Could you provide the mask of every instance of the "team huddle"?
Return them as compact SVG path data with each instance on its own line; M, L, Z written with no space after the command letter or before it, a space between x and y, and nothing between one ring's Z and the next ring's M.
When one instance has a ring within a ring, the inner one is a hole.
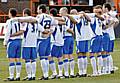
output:
M39 56L41 67L43 75L42 76L39 80L43 80L65 78L85 77L89 76L88 73L87 74L88 59L87 55L89 54L90 62L92 69L93 73L90 76L97 76L114 73L113 62L113 61L112 57L110 53L113 52L114 46L115 35L114 32L114 28L119 22L117 18L116 19L117 12L113 11L111 6L109 3L105 3L103 6L99 5L93 7L93 13L85 12L83 11L79 12L75 9L71 9L69 15L68 13L68 9L65 7L60 8L59 13L58 15L57 9L53 8L50 10L50 14L46 14L46 5L42 4L38 6L37 11L38 15L35 17L31 16L31 11L28 7L23 10L23 17L17 17L17 10L14 8L10 8L9 11L9 18L6 23L6 31L4 40L3 44L6 46L7 52L7 56L9 59L9 77L6 79L9 81L20 81L20 76L22 64L21 63L20 58L24 59L25 63L25 65L27 76L22 80L35 80L36 78L36 60ZM74 43L76 44L77 64L78 71L77 74L74 72L75 64L75 60L73 55L74 47ZM56 64L53 58L57 58L58 71L57 73ZM49 75L49 70L51 70L53 75ZM15 78L14 74L16 68L16 76ZM64 73L63 71L64 68Z

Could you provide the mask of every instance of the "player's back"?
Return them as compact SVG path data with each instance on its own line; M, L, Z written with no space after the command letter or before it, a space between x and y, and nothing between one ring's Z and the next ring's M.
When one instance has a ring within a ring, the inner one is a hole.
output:
M54 42L53 43L54 45L59 46L63 46L64 45L64 41L63 37L65 29L62 25L56 25L58 26L54 26L54 30L55 29L52 35L53 35Z
M38 15L37 17L38 23L40 23L42 27L45 27L43 28L49 30L52 25L57 24L58 24L56 20L51 16L47 14L43 14L45 13ZM47 39L42 36L43 35L41 32L38 36L38 39Z
M7 30L10 34L10 36L19 31L20 31L21 24L17 21L14 21L15 18L10 18L12 19L7 20L6 25ZM10 37L10 39L21 39L21 36L16 36L14 37Z
M25 31L24 34L23 43L23 47L36 47L37 45L37 38L38 28L38 24L36 23L25 23L24 22L23 27Z
M95 37L96 36L98 35L99 36L103 35L102 32L102 24L103 24L101 20L98 18L95 17L90 19L92 20L91 24L91 27Z

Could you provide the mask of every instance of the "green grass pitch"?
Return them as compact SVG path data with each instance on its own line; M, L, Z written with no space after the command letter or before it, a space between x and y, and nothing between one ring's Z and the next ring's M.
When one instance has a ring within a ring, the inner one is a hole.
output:
M115 74L101 76L97 77L93 77L79 78L62 79L57 79L53 80L43 81L37 80L38 77L42 76L41 68L40 67L40 62L38 58L37 62L37 70L36 77L36 81L23 81L15 82L17 81L11 82L5 82L2 80L6 78L7 76L8 78L8 59L6 57L6 52L4 46L1 44L3 44L3 40L0 40L0 83L120 83L120 70L118 69L115 73ZM112 54L114 61L114 65L118 67L119 69L120 67L120 39L117 39L115 42L115 52L113 53ZM22 67L21 78L25 77L26 76L25 67L24 61L22 59ZM91 67L90 63L89 65L88 63L88 73L91 73L92 72ZM77 65L76 63L75 72L76 74L78 70L77 69ZM76 55L74 51L75 60L76 59ZM51 75L51 72L50 73Z

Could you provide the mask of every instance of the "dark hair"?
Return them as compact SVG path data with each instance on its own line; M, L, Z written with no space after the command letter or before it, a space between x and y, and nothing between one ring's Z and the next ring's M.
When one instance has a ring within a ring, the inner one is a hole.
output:
M50 14L54 15L52 16L57 16L58 13L56 8L52 8L51 10L50 8Z
M98 8L102 9L102 6L101 5L97 5L92 8L94 9L100 9Z
M45 4L42 4L38 6L39 10L42 9L42 13L46 13L46 9L47 11L46 6Z
M110 11L112 8L111 4L109 3L105 3L103 4L105 7L106 8Z
M17 14L17 12L16 8L10 8L9 11L14 18Z
M23 13L29 15L27 16L31 16L31 10L29 8L25 8L23 11Z

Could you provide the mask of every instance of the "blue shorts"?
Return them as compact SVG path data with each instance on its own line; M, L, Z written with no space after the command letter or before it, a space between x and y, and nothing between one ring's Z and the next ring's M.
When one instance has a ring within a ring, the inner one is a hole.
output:
M88 52L89 50L88 44L88 40L84 41L80 41L76 42L77 49L77 53L81 52L84 53Z
M45 58L49 56L50 54L51 49L50 38L46 38L48 39L38 39L37 43L39 56L42 58Z
M98 53L102 51L102 36L97 36L91 39L91 41L90 52L93 53Z
M53 45L51 52L51 56L54 57L58 58L61 57L62 57L63 53L63 46L59 46Z
M36 47L23 47L22 54L22 58L26 60L33 60L37 58L37 52Z
M8 58L20 58L21 56L21 39L17 39L13 40L10 39L7 45L7 54Z
M110 38L108 33L103 33L102 44L103 48L102 46L102 51L104 51L109 52L109 46Z
M109 51L107 52L113 52L114 48L114 40L110 40L109 43Z
M64 40L63 53L64 54L72 54L74 49L74 38L72 36L68 36L63 38L66 40Z

